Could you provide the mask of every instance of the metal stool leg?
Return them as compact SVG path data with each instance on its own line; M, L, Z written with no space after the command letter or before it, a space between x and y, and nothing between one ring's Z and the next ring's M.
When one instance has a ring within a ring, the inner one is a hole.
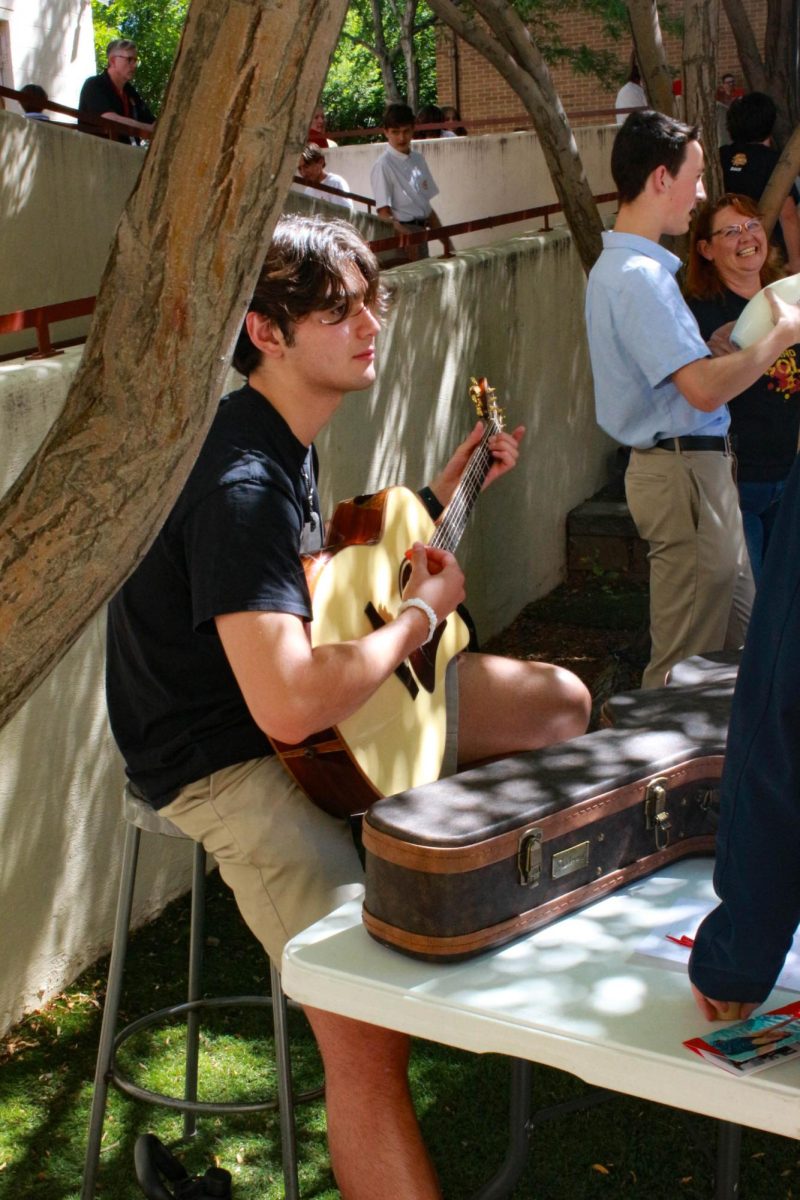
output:
M274 963L270 959L270 971L277 1078L277 1086L285 1196L286 1200L299 1200L300 1195L297 1168L296 1135L294 1115L294 1102L288 1032L286 998L281 985L280 975Z
M80 1200L94 1200L96 1179L107 1100L110 1071L127 946L140 837L140 830L131 824L127 826L106 996L103 1012L85 1161Z
M204 945L206 865L206 853L201 843L195 843L193 863L190 929L190 947L187 999L190 1003L200 999ZM198 1093L198 1081L200 1014L198 1009L191 1009L187 1016L186 1039L185 1098L196 1102ZM184 1114L183 1139L189 1139L195 1134L197 1122L196 1114L188 1111Z

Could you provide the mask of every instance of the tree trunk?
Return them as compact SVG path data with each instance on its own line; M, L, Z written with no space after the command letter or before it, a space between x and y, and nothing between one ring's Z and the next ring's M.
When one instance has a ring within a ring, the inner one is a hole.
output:
M636 56L650 104L655 109L669 116L674 116L674 102L671 77L666 61L656 0L626 0Z
M800 101L797 65L800 13L800 7L796 0L768 0L765 39L767 50L766 61L762 60L750 22L741 0L723 0L723 5L734 35L738 54L749 90L764 92L772 96L778 110L773 136L776 146L781 150L800 120Z
M787 142L773 171L759 203L767 235L771 234L781 208L800 171L800 125L798 125Z
M715 46L717 42L719 15L719 0L685 0L684 11L683 67L685 119L689 124L698 125L701 130L706 163L706 182L709 198L714 201L724 190L717 129L717 104L716 97L717 75Z
M767 76L749 18L741 0L721 0L735 40L738 56L741 63L749 91L769 92Z
M548 69L527 28L513 8L504 0L473 0L473 6L482 17L483 22L468 14L450 0L429 0L429 5L461 38L469 43L491 63L519 96L533 120L559 201L562 205L584 269L588 273L602 249L602 225L566 115Z
M384 30L382 0L370 0L375 36L375 45L373 51L379 64L383 83L386 104L399 103L403 101L399 91L392 64L392 57L387 46Z
M216 408L231 349L298 158L346 9L346 0L193 0L161 117L137 185L123 213L100 288L95 315L79 370L59 419L0 507L0 725L8 720L79 635L87 620L118 587L144 554L183 484Z
M400 27L399 42L404 61L407 86L407 102L415 114L419 108L419 67L414 40L418 4L418 0L405 0L402 11L398 14Z
M800 119L798 108L798 63L797 59L798 11L797 0L768 0L765 39L765 74L770 83L769 90L778 107L778 114L772 136L778 148L784 147Z

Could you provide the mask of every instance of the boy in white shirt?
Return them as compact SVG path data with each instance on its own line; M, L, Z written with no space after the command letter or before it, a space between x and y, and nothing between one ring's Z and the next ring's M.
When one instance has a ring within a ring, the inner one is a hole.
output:
M439 192L424 157L410 148L414 133L414 115L409 106L402 104L391 104L386 109L383 118L383 130L389 145L373 165L370 175L378 216L393 224L398 233L414 233L426 228L441 229L441 223L430 202ZM427 242L408 248L409 258L414 259L429 257ZM454 253L450 239L445 236L441 238L446 254Z
M301 190L312 198L322 198L330 202L347 208L349 212L353 211L352 201L345 196L339 197L319 190L318 185L336 189L341 192L346 193L350 191L350 186L344 177L327 171L324 151L314 144L308 144L302 154L298 166L298 173L306 185Z

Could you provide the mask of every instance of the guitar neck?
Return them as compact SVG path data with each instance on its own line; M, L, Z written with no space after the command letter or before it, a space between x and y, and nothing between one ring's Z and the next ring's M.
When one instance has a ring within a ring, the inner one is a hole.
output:
M465 471L436 529L431 541L433 546L454 552L464 533L469 516L481 489L492 462L492 456L488 446L489 439L500 429L495 421L487 420L481 441L473 453Z

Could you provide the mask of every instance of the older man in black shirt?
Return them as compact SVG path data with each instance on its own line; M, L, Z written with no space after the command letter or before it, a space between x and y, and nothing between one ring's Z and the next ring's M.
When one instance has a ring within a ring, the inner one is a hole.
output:
M138 61L137 45L128 39L113 39L107 47L107 66L101 73L86 80L81 90L78 107L80 116L87 114L108 117L121 116L148 125L154 125L155 117L132 83ZM79 122L79 129L103 137L102 131L96 125ZM124 143L139 144L141 139L135 135L119 134L117 140Z

